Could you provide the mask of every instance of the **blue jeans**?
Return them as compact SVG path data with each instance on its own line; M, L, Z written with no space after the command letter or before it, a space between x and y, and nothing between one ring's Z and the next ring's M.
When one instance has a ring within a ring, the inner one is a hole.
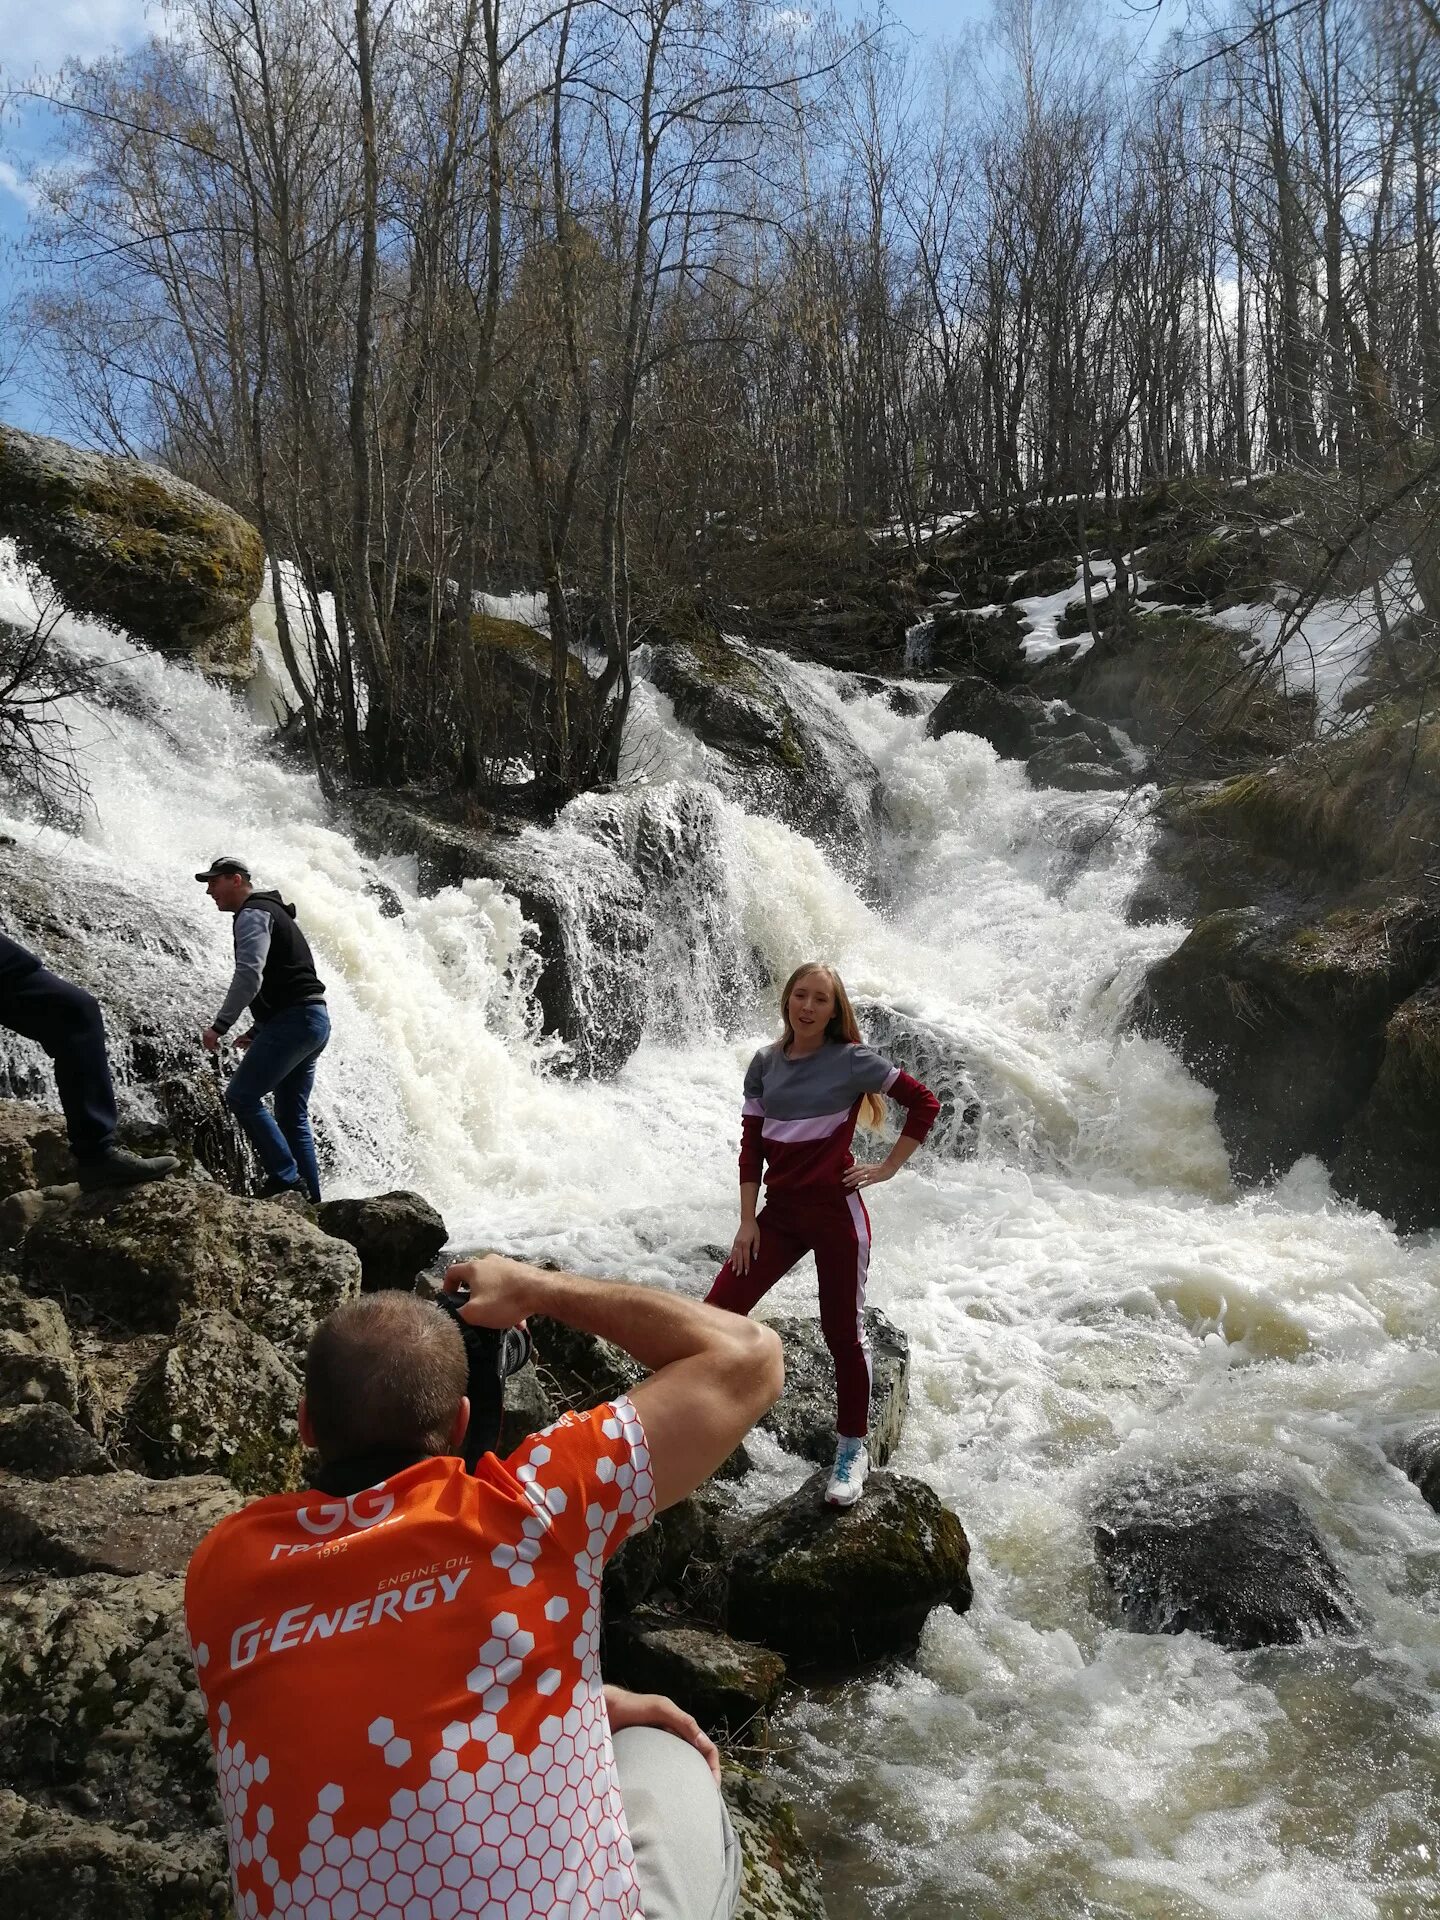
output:
M330 1019L323 1001L283 1010L255 1026L253 1042L227 1084L225 1100L247 1134L269 1178L286 1184L303 1183L313 1201L320 1200L319 1178L307 1108L319 1058L330 1037ZM266 1093L274 1093L274 1116L263 1103Z

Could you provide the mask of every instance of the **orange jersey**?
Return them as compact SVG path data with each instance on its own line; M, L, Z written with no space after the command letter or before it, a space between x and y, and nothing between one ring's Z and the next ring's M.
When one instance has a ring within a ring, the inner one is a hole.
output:
M446 1920L480 1914L490 1920L635 1920L641 1904L616 1776L598 1658L603 1563L655 1510L644 1430L625 1397L533 1435L504 1463L487 1454L471 1475L456 1458L429 1458L345 1500L312 1493L264 1498L223 1521L201 1542L186 1576L187 1628L216 1756L238 1920Z

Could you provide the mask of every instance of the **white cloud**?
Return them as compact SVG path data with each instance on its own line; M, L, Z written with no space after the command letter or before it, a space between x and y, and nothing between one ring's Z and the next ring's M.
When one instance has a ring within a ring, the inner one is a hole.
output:
M0 195L11 197L28 209L37 206L39 197L33 187L10 162L0 158Z
M48 4L21 5L19 1L7 8L3 55L7 78L13 83L22 82L37 70L52 71L68 58L94 58L139 42L160 10L153 0L48 0Z

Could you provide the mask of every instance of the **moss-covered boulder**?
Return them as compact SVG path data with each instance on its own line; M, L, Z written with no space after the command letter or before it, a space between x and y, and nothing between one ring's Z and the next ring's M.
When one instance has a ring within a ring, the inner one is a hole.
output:
M33 1229L23 1247L23 1270L28 1286L50 1297L80 1297L119 1326L136 1332L177 1330L183 1314L224 1308L272 1343L293 1366L300 1366L312 1329L329 1311L360 1291L360 1261L353 1248L323 1232L298 1213L276 1203L239 1199L211 1183L177 1177L136 1189L92 1195Z
M1322 1633L1355 1631L1360 1620L1347 1584L1296 1497L1281 1488L1237 1484L1207 1476L1152 1470L1110 1487L1099 1498L1094 1517L1094 1540L1099 1566L1129 1630L1150 1633L1198 1632L1233 1650L1294 1643Z
M1440 961L1440 913L1417 899L1401 899L1376 909L1342 909L1315 922L1274 922L1255 908L1219 912L1202 921L1176 951L1150 968L1133 1011L1138 1027L1173 1044L1191 1071L1217 1094L1216 1117L1238 1178L1259 1179L1282 1173L1303 1153L1333 1159L1346 1124L1369 1092L1383 1057L1389 1018Z
M323 1201L315 1217L322 1230L352 1245L360 1257L363 1290L368 1291L396 1288L408 1290L444 1247L448 1234L442 1215L419 1194L399 1189L379 1195Z
M673 704L676 714L719 757L721 777L747 805L780 818L822 841L865 839L873 830L879 778L846 729L830 720L819 703L802 697L802 689L788 683L784 673L752 650L718 638L709 644L694 642L654 647L649 676Z
M1396 1008L1384 1026L1382 1058L1368 1094L1346 1123L1331 1170L1336 1192L1384 1215L1402 1232L1424 1231L1440 1225L1440 995L1440 980L1431 979Z
M57 440L0 426L0 532L16 539L20 553L46 573L67 607L111 622L161 651L186 655L211 672L249 674L252 651L249 617L262 585L265 552L257 530L232 509L156 465L77 449Z
M728 632L835 668L856 671L898 671L903 664L906 629L916 620L921 602L911 570L894 549L873 540L860 527L803 527L752 538L742 529L717 526L709 531L710 590ZM682 636L688 641L700 637L693 619ZM667 629L682 638L673 622Z
M863 1500L847 1511L824 1504L825 1473L816 1473L793 1495L761 1516L739 1538L731 1562L725 1625L738 1638L758 1641L781 1653L792 1667L849 1668L883 1656L914 1653L929 1612L942 1603L962 1613L970 1606L969 1547L962 1525L926 1484L883 1470L870 1475Z
M774 1782L727 1759L723 1769L722 1792L743 1856L743 1884L734 1920L826 1920L826 1909L817 1867L800 1833L794 1810Z
M149 1472L163 1477L217 1472L246 1494L290 1491L300 1484L302 1449L296 1422L301 1379L268 1341L223 1309L184 1314L175 1337L138 1381L125 1413L125 1439Z
M1022 685L1028 672L1022 641L1024 626L1021 614L1011 606L973 608L949 603L935 609L922 645L927 665L958 675L974 674L1002 689Z
M208 1529L244 1503L233 1487L215 1475L157 1482L127 1471L42 1483L16 1478L0 1480L0 1562L56 1574L181 1572Z
M221 1835L164 1843L35 1803L0 1789L0 1909L18 1920L64 1915L66 1920L227 1920L231 1907Z
M158 1838L207 1829L214 1822L214 1779L207 1734L182 1620L183 1575L142 1571L126 1577L95 1572L62 1579L27 1579L0 1591L0 1773L31 1793L70 1797L101 1819L137 1826Z
M658 1692L670 1696L715 1737L760 1743L765 1727L765 1717L777 1703L785 1683L785 1664L779 1655L755 1643L738 1641L720 1632L656 1613L637 1613L617 1623L606 1632L604 1667L607 1680L643 1692Z

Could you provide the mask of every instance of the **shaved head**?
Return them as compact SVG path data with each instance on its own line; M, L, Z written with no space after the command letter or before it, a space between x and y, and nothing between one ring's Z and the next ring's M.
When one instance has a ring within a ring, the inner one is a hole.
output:
M363 1297L336 1310L317 1329L310 1342L305 1365L305 1400L317 1448L326 1463L381 1450L411 1450L440 1455L451 1449L455 1419L468 1382L463 1338L455 1321L415 1295L386 1290Z

